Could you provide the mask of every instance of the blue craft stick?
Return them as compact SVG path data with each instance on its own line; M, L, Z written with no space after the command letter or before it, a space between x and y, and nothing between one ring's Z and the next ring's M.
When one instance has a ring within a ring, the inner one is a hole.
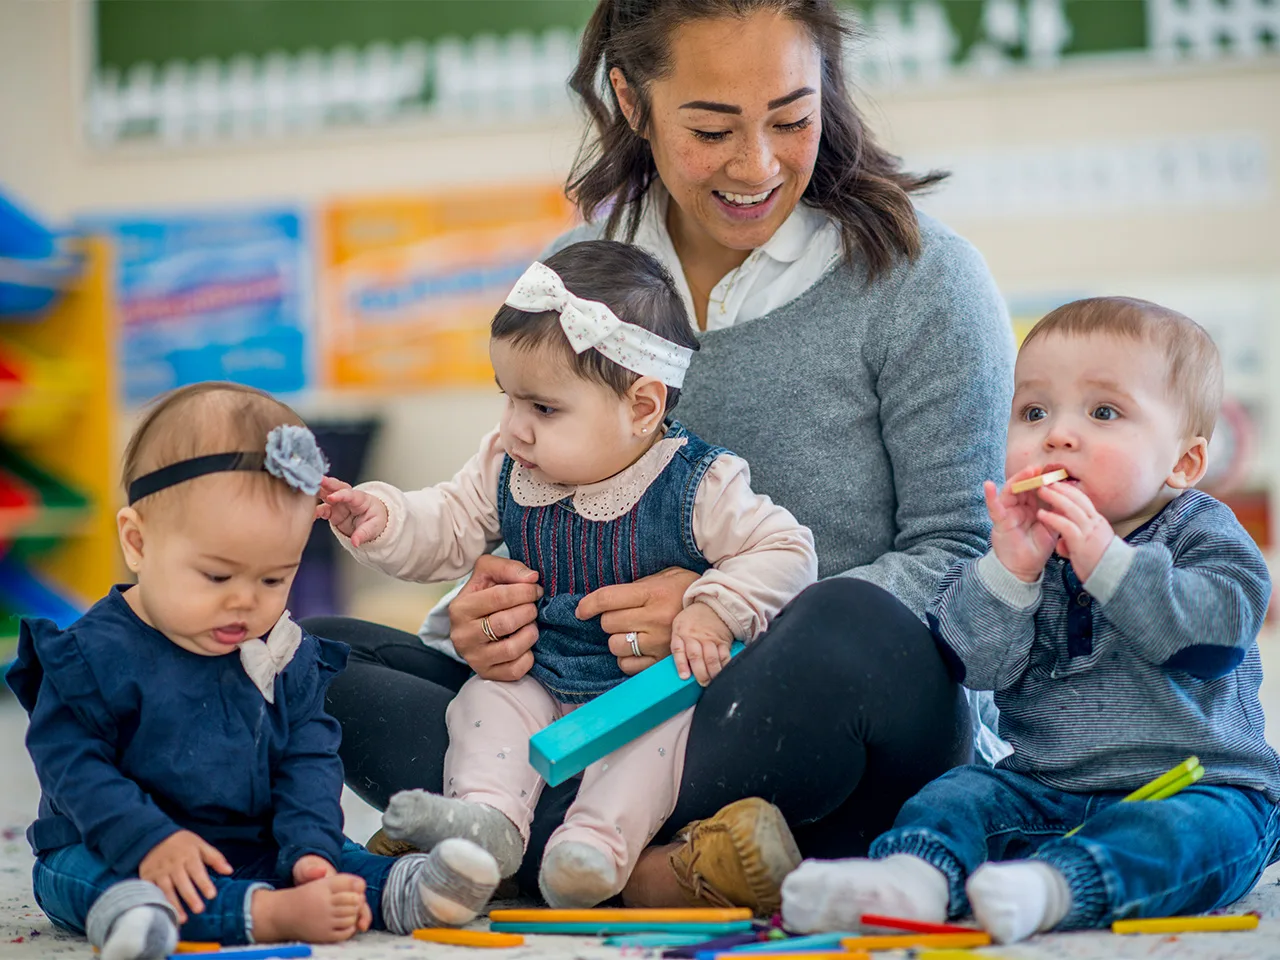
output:
M281 944L274 946L259 946L243 948L229 948L216 951L191 953L180 953L170 954L167 960L199 960L204 957L210 960L265 960L309 957L312 955L312 948L306 944Z
M706 934L656 933L646 933L605 937L604 946L623 947L660 948L703 944L707 942Z
M704 690L693 677L681 681L676 671L673 657L668 657L634 676L533 735L529 742L529 762L549 786L555 786L574 777L588 766L696 703ZM736 641L730 652L736 655L744 646Z
M539 923L521 922L491 922L490 931L495 932L530 934L562 934L596 936L632 933L672 933L717 935L742 932L752 929L752 920L697 923L648 922L643 921Z
M744 945L732 948L728 952L738 953L823 952L840 948L843 939L859 936L859 933L842 932L807 935Z

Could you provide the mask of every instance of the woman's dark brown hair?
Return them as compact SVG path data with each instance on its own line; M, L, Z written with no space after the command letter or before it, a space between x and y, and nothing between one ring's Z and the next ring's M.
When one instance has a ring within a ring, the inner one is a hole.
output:
M759 11L776 11L807 27L822 57L822 131L814 171L801 201L826 212L840 227L845 257L852 260L856 251L865 257L870 278L886 271L899 256L915 257L920 250L919 226L908 194L939 182L947 175L939 171L916 176L901 170L899 159L878 146L850 96L843 69L843 50L852 33L831 0L600 0L584 32L579 60L569 85L582 99L596 130L585 139L566 188L589 220L609 205L605 236L615 237L625 221L624 238L633 240L641 220L643 196L657 174L649 142L629 126L609 82L609 70L618 67L637 96L637 130L650 131L649 84L671 70L670 37L677 28L686 23L715 18L745 18Z

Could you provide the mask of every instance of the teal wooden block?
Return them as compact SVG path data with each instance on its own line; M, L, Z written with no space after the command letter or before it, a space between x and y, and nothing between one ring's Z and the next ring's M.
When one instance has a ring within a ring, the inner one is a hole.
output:
M567 781L593 763L696 703L703 689L693 677L682 681L677 674L673 657L669 657L622 683L533 735L529 742L529 762L550 786ZM735 642L731 648L734 656L743 648L743 643Z

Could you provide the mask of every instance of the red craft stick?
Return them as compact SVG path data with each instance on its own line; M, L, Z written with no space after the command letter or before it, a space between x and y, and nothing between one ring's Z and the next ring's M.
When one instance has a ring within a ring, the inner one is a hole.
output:
M893 917L873 914L862 914L861 923L867 926L873 926L926 934L972 933L976 931L972 928L958 925L933 923Z

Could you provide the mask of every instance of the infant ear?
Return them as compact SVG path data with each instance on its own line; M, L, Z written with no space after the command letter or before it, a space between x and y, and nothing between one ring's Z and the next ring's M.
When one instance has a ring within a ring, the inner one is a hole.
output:
M1208 465L1208 441L1203 437L1195 437L1188 448L1183 454L1166 480L1168 486L1180 490L1194 487L1205 475Z

